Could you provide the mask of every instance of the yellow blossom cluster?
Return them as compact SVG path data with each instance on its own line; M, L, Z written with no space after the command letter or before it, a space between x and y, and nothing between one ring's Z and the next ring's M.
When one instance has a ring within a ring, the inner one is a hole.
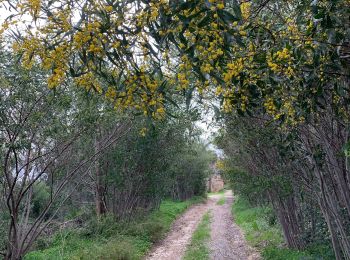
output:
M277 111L277 109L274 103L274 100L271 98L267 98L264 104L264 106L267 112L272 115L275 115Z
M117 109L131 109L156 118L163 118L165 114L163 91L159 91L161 85L166 81L172 93L176 91L182 92L197 90L200 95L215 95L223 99L223 110L228 111L238 108L244 111L248 110L252 99L261 95L268 95L261 104L272 117L278 119L283 115L291 118L297 116L294 110L294 103L275 88L264 93L264 86L268 88L271 74L282 82L278 87L283 90L287 82L297 77L299 73L295 57L298 52L294 50L305 43L306 49L301 51L309 58L303 64L310 65L314 62L312 49L317 47L312 38L305 32L315 27L312 23L302 26L298 23L294 12L287 12L289 4L277 3L285 8L275 19L269 19L263 12L271 13L268 8L261 10L251 1L242 1L237 7L241 11L236 13L231 5L222 0L211 0L187 1L183 4L166 0L152 0L137 5L131 2L123 5L117 1L93 0L85 2L78 0L74 7L82 8L80 20L75 17L79 13L70 6L71 2L65 2L59 7L53 4L49 15L43 11L40 0L20 0L20 4L24 13L29 11L36 20L39 13L46 18L44 22L38 22L34 30L30 31L14 45L15 50L23 54L23 63L29 67L35 63L52 72L48 80L49 87L54 88L63 83L68 75L73 75L77 84L88 90L93 90L104 95L109 100L114 103ZM320 79L325 81L325 76L320 73ZM255 87L260 90L254 92Z
M40 41L37 37L31 36L25 39L20 43L17 42L13 43L13 47L14 51L19 53L23 53L22 59L22 63L25 68L30 69L33 65L35 63L35 59L32 58L35 54L41 57L45 51Z
M141 136L146 136L147 130L148 132L148 129L144 127L145 128L141 128L139 132Z
M267 59L267 63L271 70L275 73L280 73L285 75L290 78L291 77L295 74L295 72L293 66L293 60L294 60L291 53L289 49L285 48L281 49L283 50L278 51L273 55L268 55Z
M235 61L227 64L227 72L223 73L223 78L226 83L229 83L232 79L234 77L238 77L241 72L244 68L244 63L243 58L240 58Z
M0 39L1 37L5 31L9 28L10 24L8 21L4 21L0 26Z
M246 20L249 18L251 11L251 2L247 1L242 3L241 4L241 10L243 19Z
M214 12L217 8L218 9L220 10L225 8L225 5L223 0L209 0L209 4L210 3L212 4L211 8Z
M275 55L278 60L287 60L291 58L291 55L289 49L285 48L284 47L282 51L277 51Z
M227 170L227 167L224 160L220 159L218 160L217 160L215 165L217 169L224 171L226 168Z
M163 94L158 92L157 90L159 83L157 80L153 79L145 72L143 67L142 70L137 76L136 74L132 75L130 74L124 83L125 90L118 93L113 88L109 87L105 96L110 99L114 99L114 103L117 110L118 109L124 110L131 107L138 111L142 112L144 115L151 116L156 119L161 119L165 117L164 99Z
M75 78L75 83L79 86L83 87L88 91L92 89L93 90L97 91L98 93L102 93L102 88L100 84L97 80L93 73L89 72L77 78Z
M31 16L35 18L37 17L40 11L41 7L41 0L25 0L25 1L18 3L18 5L17 6L21 8L24 12L28 10Z

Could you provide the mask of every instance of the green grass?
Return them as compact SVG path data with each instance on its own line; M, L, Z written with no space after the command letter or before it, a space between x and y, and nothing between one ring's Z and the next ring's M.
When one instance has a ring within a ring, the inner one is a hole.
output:
M162 238L169 229L173 221L191 205L202 201L201 197L182 202L164 201L161 204L160 209L153 212L147 216L127 223L115 222L112 217L107 217L99 223L95 222L91 223L89 227L71 230L66 230L55 234L49 246L42 250L33 251L26 255L25 260L58 260L65 259L69 260L82 259L99 259L132 260L141 259L147 252L151 248L152 244Z
M334 258L329 247L322 245L311 247L304 251L301 251L289 249L284 246L284 241L281 229L277 224L271 226L269 219L273 214L270 207L251 207L248 202L240 198L235 200L232 209L234 218L236 223L241 227L248 242L250 244L261 252L263 259L274 260L295 260L318 259L334 259Z
M209 259L209 256L208 243L210 239L210 214L208 211L203 217L195 232L193 234L191 242L187 249L186 254L185 252L184 260L204 260Z
M280 226L275 225L273 226L269 225L267 216L271 215L271 209L266 207L267 208L259 207L252 207L244 200L240 198L235 199L232 209L235 221L243 230L246 238L251 245L256 248L261 249L267 245L272 246L280 246L283 242L283 236L279 227Z
M223 195L225 193L225 189L223 189L217 192L212 192L206 193L209 195L207 196L212 195Z
M217 202L216 204L219 205L224 205L226 201L226 198L225 197L221 197Z

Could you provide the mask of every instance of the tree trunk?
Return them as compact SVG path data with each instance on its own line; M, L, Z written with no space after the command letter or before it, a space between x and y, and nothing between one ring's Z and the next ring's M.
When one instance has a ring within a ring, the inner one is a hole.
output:
M96 214L98 219L100 219L107 211L105 200L105 193L104 180L102 172L100 160L98 158L95 163L95 200ZM95 151L99 151L100 149L100 143L98 140L98 132L95 137Z

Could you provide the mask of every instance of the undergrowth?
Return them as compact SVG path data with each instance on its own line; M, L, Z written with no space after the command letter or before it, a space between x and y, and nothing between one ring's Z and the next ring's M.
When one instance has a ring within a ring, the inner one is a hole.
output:
M210 192L206 194L210 195L223 195L225 193L225 189L222 189L216 192Z
M272 214L271 208L267 207L251 207L248 202L241 198L236 198L232 208L233 214L235 221L243 230L245 236L250 245L254 247L261 252L263 259L274 260L304 260L319 259L328 260L335 259L330 247L326 245L314 245L309 247L303 251L289 249L285 246L281 229L279 225L268 219Z
M104 259L127 260L141 259L151 247L153 243L161 239L169 229L173 221L191 205L203 201L198 197L191 200L180 202L169 201L167 200L162 202L159 209L142 218L137 219L130 222L116 222L110 215L98 222L93 220L87 227L76 229L68 229L57 233L52 237L51 243L44 249L31 252L24 258L27 260L36 260L89 259Z

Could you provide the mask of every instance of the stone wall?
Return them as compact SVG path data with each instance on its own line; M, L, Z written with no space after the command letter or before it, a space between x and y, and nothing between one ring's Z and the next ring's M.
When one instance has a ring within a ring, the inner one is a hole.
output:
M223 189L224 187L224 182L220 175L218 174L214 174L210 176L207 183L208 192L217 192Z

